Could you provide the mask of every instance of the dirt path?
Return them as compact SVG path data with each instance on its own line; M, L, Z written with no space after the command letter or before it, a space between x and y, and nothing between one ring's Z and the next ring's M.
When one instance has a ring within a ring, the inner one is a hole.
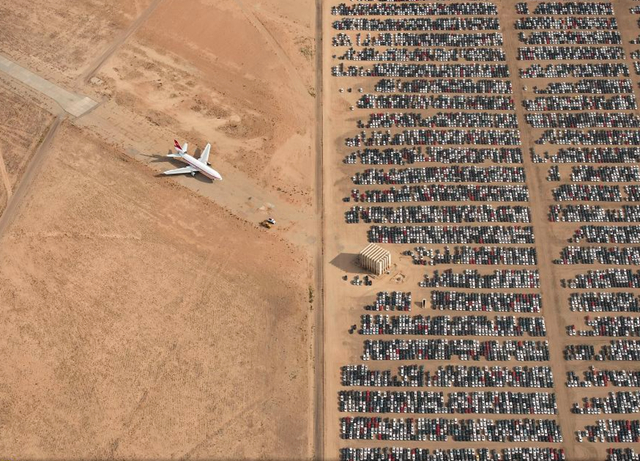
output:
M8 201L7 206L0 219L0 240L3 235L16 216L25 197L33 181L37 176L40 170L49 148L58 128L65 117L62 115L58 115L51 126L39 148L37 149L26 170L23 177L11 198Z
M255 15L251 10L251 8L246 6L242 0L235 0L237 5L238 5L249 21L258 31L262 35L273 50L283 65L290 77L292 83L294 83L301 95L302 94L307 94L308 90L304 84L301 76L283 48L273 35Z
M317 298L315 305L314 354L315 363L314 428L314 459L320 460L324 459L324 380L325 374L324 351L324 302L325 298L324 281L324 180L323 170L324 166L323 132L323 37L322 0L316 0L315 36L316 64L315 82L316 90L315 112L316 122L315 144L316 154L315 184L316 206L316 213L318 225L318 232L317 253L315 259L315 271Z
M117 37L101 55L96 58L78 78L78 83L87 83L91 78L109 58L113 55L115 51L125 43L128 38L140 28L157 8L164 0L154 0L139 17L124 31Z
M10 200L12 193L11 182L7 171L6 166L2 152L0 148L0 175L1 177L7 193L7 200Z
M557 417L565 442L561 445L567 452L568 459L577 459L573 439L576 418L570 411L570 395L563 381L566 374L566 363L563 356L566 335L563 329L562 310L558 307L563 306L562 293L555 285L557 281L553 265L552 245L557 242L547 217L548 210L545 199L545 179L547 164L534 164L529 155L524 155L523 166L527 178L526 184L530 192L530 200L528 204L535 233L536 247L539 253L538 269L540 274L540 291L543 301L542 313L545 319L548 330L546 338L549 342L550 364L555 378L554 391L559 403ZM523 101L527 97L524 93L522 79L518 78L518 63L517 56L519 44L516 31L513 26L516 16L512 5L496 2L502 32L505 38L503 49L506 54L513 87L513 97L522 143L522 152L528 152L530 146L534 146L535 139L526 122Z

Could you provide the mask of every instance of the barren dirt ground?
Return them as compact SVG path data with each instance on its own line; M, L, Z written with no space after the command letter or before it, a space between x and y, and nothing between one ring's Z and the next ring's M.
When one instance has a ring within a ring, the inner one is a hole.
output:
M314 10L312 1L101 1L16 2L0 8L0 53L55 83L98 100L101 105L79 119L67 118L54 134L43 161L0 238L0 308L3 313L0 344L1 455L17 459L307 459L312 455L313 335L315 257L319 243L314 195ZM0 75L0 157L0 205L4 208L9 192L17 188L30 160L60 107L20 83ZM191 154L212 142L211 162L225 180L214 184L200 178L166 178L157 174L176 165L163 158L175 138L189 142ZM275 216L279 226L268 231L257 224L268 216Z
M0 243L2 258L0 297L3 314L1 341L2 369L3 435L0 439L0 452L19 458L155 458L172 457L211 458L276 457L290 459L305 456L307 445L309 336L306 326L310 307L306 295L307 269L299 250L238 220L209 201L195 197L182 187L159 184L151 172L66 123L58 132L42 174L29 195L18 220ZM66 156L69 148L83 155Z

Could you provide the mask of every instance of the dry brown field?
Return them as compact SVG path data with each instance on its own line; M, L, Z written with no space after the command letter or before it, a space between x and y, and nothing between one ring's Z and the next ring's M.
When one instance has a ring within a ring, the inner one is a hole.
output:
M0 205L4 210L8 193L17 191L11 207L0 221L0 305L3 313L1 349L2 362L0 455L13 459L309 459L313 454L314 318L318 309L316 260L319 216L313 199L317 157L314 149L315 63L314 9L312 1L188 1L157 0L108 2L91 0L77 2L19 1L0 7L0 53L48 80L100 102L94 110L78 118L67 116L54 102L5 75L0 75L0 164ZM211 163L225 178L215 185L201 178L166 178L158 174L178 165L163 158L176 139L189 142L192 155L212 142ZM279 225L268 231L257 224L272 215Z

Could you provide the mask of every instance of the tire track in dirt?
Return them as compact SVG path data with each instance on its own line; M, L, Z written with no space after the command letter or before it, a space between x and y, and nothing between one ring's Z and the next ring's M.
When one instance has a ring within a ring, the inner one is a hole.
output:
M11 198L8 202L5 210L0 219L0 239L15 218L26 195L33 181L36 177L41 168L52 141L60 125L66 116L58 115L54 121L39 147L33 156L19 184Z
M262 35L273 50L285 68L290 77L292 82L298 87L298 90L301 94L310 93L304 84L301 76L283 48L278 41L264 25L255 15L250 8L245 6L242 0L235 0L236 4L238 5L249 21L258 31Z
M323 172L324 162L323 135L324 137L323 110L323 35L322 0L316 0L315 7L316 70L315 77L316 94L315 115L316 120L315 137L316 160L315 183L317 230L317 251L315 257L315 279L317 298L315 305L314 346L314 405L313 452L314 459L319 460L324 459L324 407L325 401L324 388L325 369L324 354L324 300L325 296L324 283L324 178Z
M7 171L6 166L2 152L2 149L0 149L0 176L5 187L7 194L7 201L9 201L12 195L12 191L11 182Z
M78 83L87 83L91 78L110 57L125 43L128 38L140 28L157 8L164 0L154 0L146 9L130 26L117 37L101 55L96 58L78 78Z

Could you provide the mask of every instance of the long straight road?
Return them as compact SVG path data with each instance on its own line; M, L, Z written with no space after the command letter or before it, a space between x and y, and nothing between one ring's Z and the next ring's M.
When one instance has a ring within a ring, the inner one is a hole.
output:
M316 119L315 138L316 161L315 172L316 218L318 223L317 228L318 239L316 243L317 251L315 258L315 281L317 293L315 306L314 353L315 362L314 411L314 453L315 459L320 460L324 459L324 385L325 373L324 350L324 305L325 301L324 278L324 232L324 179L323 170L324 166L323 131L324 122L323 99L323 16L323 0L316 0L315 23L316 77L315 81L316 93L315 115Z

